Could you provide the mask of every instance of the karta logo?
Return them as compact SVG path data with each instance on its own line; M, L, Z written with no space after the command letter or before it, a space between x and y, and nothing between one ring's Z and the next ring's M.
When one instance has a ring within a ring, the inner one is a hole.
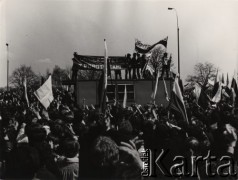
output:
M205 157L199 156L192 156L188 157L180 156L175 156L172 160L172 162L168 162L166 158L169 154L169 150L162 149L157 157L155 157L157 151L151 151L150 149L146 149L145 151L141 153L141 159L143 162L143 166L142 170L141 175L145 177L157 177L156 172L160 172L163 176L172 177L199 177L199 172L200 166L203 170L205 169L204 175L208 177L213 177L217 176L224 177L231 176L235 177L237 174L236 170L237 168L237 164L231 156L227 155L218 158L215 156L211 156L210 149ZM168 164L170 165L168 168Z

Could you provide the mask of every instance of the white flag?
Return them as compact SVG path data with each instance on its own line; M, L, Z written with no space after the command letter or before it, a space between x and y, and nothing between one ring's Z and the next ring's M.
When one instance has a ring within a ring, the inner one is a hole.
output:
M34 93L37 98L45 108L46 109L48 108L50 104L53 101L54 97L53 99L52 85L51 74L48 79L45 82L39 89L34 92Z
M126 84L125 86L124 93L123 104L123 108L126 108L127 98L127 93Z
M217 91L215 95L212 100L213 102L217 103L221 100L222 88L222 84L223 83L219 82L219 86Z

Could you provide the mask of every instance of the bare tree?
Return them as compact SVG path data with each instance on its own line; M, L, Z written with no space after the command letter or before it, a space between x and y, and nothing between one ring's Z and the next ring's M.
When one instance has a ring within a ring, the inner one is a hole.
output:
M153 50L150 58L151 60L151 64L152 64L155 71L161 70L162 68L162 58L164 54L165 50L165 49L160 46L157 47Z
M92 80L99 79L101 75L102 71L88 70L79 70L77 76L78 74L78 80Z
M71 66L67 65L65 68L65 71L69 79L71 79L72 75Z
M12 85L16 88L21 88L23 86L24 78L26 77L27 82L27 86L33 88L37 88L39 85L40 80L39 76L36 75L33 71L31 67L32 66L21 65L21 66L15 69L10 77L10 81L11 85Z
M61 87L62 85L62 81L67 80L69 80L69 78L66 70L61 68L57 65L56 65L53 70L52 75L52 81L53 85L57 87Z
M163 58L165 51L166 53L166 48L165 48L162 46L156 46L158 47L154 48L152 52L151 51L150 61L156 73L159 69L159 71L162 71L163 62L162 58ZM174 65L173 60L170 65L170 67L173 67Z
M197 63L194 68L194 75L188 75L187 79L185 80L188 82L194 82L198 83L204 88L206 88L209 80L214 80L215 76L216 78L216 73L218 68L215 67L214 64L207 62L203 63Z

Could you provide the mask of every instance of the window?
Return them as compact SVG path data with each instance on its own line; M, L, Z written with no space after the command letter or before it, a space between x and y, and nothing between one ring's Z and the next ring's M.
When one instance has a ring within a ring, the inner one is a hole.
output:
M115 98L115 94L117 94L117 96L118 100L122 102L124 98L125 87L126 87L127 97L127 101L134 101L134 85L132 84L117 84L117 86L115 85L108 85L107 88L107 96L109 101L112 101L117 98Z
M107 85L107 97L109 101L113 101L114 98L115 100L115 90L116 86L114 85Z

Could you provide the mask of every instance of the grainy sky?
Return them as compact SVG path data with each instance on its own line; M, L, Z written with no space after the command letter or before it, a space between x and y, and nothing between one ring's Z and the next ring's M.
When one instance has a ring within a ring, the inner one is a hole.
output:
M133 53L134 49L135 37L146 43L152 44L168 36L168 52L172 53L174 58L175 66L177 66L177 26L175 11L169 11L167 7L172 7L176 9L178 14L180 31L180 45L181 75L184 80L188 74L192 74L194 65L199 62L203 62L207 61L215 64L224 73L229 73L231 77L238 66L238 0L188 0L184 1L174 0L168 0L164 1L158 0L80 0L0 0L0 86L6 86L7 62L6 42L9 46L10 74L17 67L22 64L30 65L35 72L44 74L48 67L51 71L56 64L64 68L72 65L73 52L77 52L84 55L103 55L104 51L104 44L103 39L107 38L108 54L123 56L127 53Z

